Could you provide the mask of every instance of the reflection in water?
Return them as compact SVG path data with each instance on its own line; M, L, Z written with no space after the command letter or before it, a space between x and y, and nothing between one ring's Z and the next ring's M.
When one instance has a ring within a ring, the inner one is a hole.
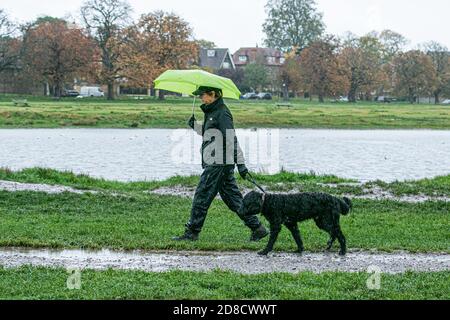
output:
M200 174L201 170L199 153L200 137L185 130L155 129L139 130L100 129L0 129L0 166L18 170L29 167L46 167L62 170L68 170L113 180L130 181L163 179L176 175ZM386 181L412 179L417 179L450 173L450 131L414 130L323 130L301 129L282 129L273 131L279 143L279 156L277 168L297 172L308 172L313 171L319 174L331 174L363 181L379 179ZM254 148L256 142L245 138L254 136L251 130L238 130L238 135L249 163L249 169L256 171L267 171L267 164L261 164L255 154L262 147ZM188 157L181 162L175 150L180 144L176 136L189 136L188 143L183 143L184 151L188 151Z

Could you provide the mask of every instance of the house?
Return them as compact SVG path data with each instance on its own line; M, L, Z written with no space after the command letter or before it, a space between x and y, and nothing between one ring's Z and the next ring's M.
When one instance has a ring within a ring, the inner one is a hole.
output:
M285 60L283 53L277 49L269 48L251 47L246 48L241 48L233 54L233 61L237 68L242 68L251 63L256 62L259 60L267 67L274 69L278 69L284 64Z
M283 53L279 50L271 48L249 47L241 48L233 54L233 60L235 65L238 70L243 69L248 65L252 63L260 63L264 65L268 71L269 81L270 84L265 88L271 92L280 92L282 89L279 79L281 67L285 62L285 58Z
M199 62L199 66L203 68L208 68L215 72L221 70L235 70L236 68L231 55L229 49L221 48L217 48L209 49L201 48L200 51Z

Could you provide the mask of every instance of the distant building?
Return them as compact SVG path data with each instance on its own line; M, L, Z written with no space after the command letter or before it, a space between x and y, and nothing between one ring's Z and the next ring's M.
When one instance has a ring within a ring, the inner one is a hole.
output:
M243 69L249 64L258 62L264 65L268 71L269 77L269 85L264 89L274 92L280 92L282 89L282 85L279 80L280 71L281 67L285 62L285 58L283 53L279 50L271 48L248 47L238 49L233 55L233 60L235 65L237 69Z
M256 62L260 59L260 60L266 67L277 69L283 65L285 61L284 56L282 52L276 49L270 48L249 47L247 48L241 48L233 54L233 61L237 68L241 68L251 63Z
M199 66L203 68L209 68L214 71L225 70L235 70L236 68L231 55L229 49L223 48L205 49L200 49Z

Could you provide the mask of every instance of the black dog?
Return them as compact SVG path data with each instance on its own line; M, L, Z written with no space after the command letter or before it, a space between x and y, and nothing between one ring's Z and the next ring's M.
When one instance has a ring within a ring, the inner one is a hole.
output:
M330 250L335 240L338 239L340 246L340 255L346 255L346 240L341 230L339 222L340 215L347 215L350 211L352 207L352 203L350 199L344 197L343 200L328 194L322 193L273 194L265 194L253 191L244 197L243 210L243 214L248 215L255 215L261 213L269 221L271 233L269 241L265 249L259 252L260 255L267 255L272 250L283 223L289 229L297 244L299 253L303 252L304 248L300 235L297 223L303 221L313 218L317 226L330 234L327 250Z

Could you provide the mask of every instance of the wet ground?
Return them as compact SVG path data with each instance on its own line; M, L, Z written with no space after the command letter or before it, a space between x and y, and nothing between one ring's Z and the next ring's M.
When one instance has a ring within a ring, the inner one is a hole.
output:
M67 192L79 194L90 193L98 193L95 191L90 191L78 190L70 187L54 185L24 183L10 181L6 181L0 180L0 190L10 191L11 192L26 191L43 192L51 194L57 194Z
M351 272L367 272L368 268L378 268L383 273L395 274L410 271L437 272L450 270L450 254L438 253L415 254L402 252L388 253L357 251L351 252L343 258L335 253L305 253L301 255L293 253L273 253L266 257L258 256L256 252L182 252L178 251L156 252L148 252L138 251L124 252L105 250L100 251L3 248L0 251L0 265L9 268L26 265L101 270L109 269L136 270L151 272L164 272L174 270L197 271L209 271L218 269L246 274L255 274L276 272L297 273L304 271L319 273L332 271Z
M370 267L378 267L383 273L402 273L408 271L421 271L428 272L450 270L450 254L429 253L415 254L402 252L388 253L361 251L350 252L346 257L341 257L334 253L305 253L301 255L293 253L274 253L267 257L260 257L254 252L181 252L177 251L159 252L146 252L140 251L124 252L105 250L98 251L78 250L56 250L13 248L2 248L0 252L0 266L9 267L18 267L24 265L102 270L110 268L116 269L161 272L173 270L200 271L208 271L216 269L227 270L247 274L278 272L296 273L306 271L318 273L330 271L355 272L366 271ZM21 183L8 181L0 181L0 190L15 191L34 191L52 193L72 192L79 194L87 192L98 193L97 191L85 191L63 186L54 185ZM450 199L445 197L411 196L396 197L387 191L374 186L371 190L364 190L368 194L358 197L376 199L390 199L409 202L420 202L430 200L450 201ZM156 194L189 197L193 197L194 189L180 186L175 186L151 191Z
M394 200L402 202L418 203L428 201L441 201L450 202L450 197L444 197L421 195L409 195L397 196L388 191L387 191L375 186L368 189L364 189L364 195L355 196L351 194L341 195L352 198L356 198L378 200ZM78 190L70 187L54 185L39 184L23 183L0 180L0 191L3 190L12 192L23 191L45 192L51 194L57 194L65 192L78 193L76 194L90 193L97 194L97 191ZM196 188L180 186L174 186L172 187L165 187L150 191L150 193L160 195L169 195L189 198L193 198ZM245 194L252 190L248 189L244 189L241 191ZM287 193L293 193L300 192L299 190L294 189ZM110 193L116 196L120 194L117 193ZM219 194L216 199L220 199ZM334 187L331 184L327 186Z
M360 195L356 196L351 194L347 194L341 195L354 199L358 199L385 200L391 200L403 202L415 203L419 203L429 201L441 201L450 202L450 197L444 197L421 195L407 195L397 196L388 191L382 189L378 187L373 187L369 189L364 189L364 195ZM168 195L184 197L189 198L193 198L195 192L195 188L191 188L182 186L176 186L172 187L165 187L161 188L151 191L151 193L161 195ZM295 189L285 193L296 193L302 191ZM253 189L244 189L241 191L245 194ZM220 200L220 195L216 197ZM0 186L1 189L1 183Z

